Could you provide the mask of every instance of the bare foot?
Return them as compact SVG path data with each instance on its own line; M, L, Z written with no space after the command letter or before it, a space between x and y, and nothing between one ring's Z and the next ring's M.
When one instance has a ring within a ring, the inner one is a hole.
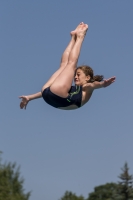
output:
M83 24L83 25L79 27L79 28L76 32L76 36L79 37L84 37L85 36L88 29L88 25L87 24Z
M81 26L85 25L84 24L82 21L76 28L75 30L70 32L71 36L76 36L77 32L78 29L82 27Z
M78 38L80 36L84 37L85 36L88 29L88 25L83 23L82 21L77 27L75 30L70 33L72 35L70 36L75 36L75 40L76 39L78 35Z

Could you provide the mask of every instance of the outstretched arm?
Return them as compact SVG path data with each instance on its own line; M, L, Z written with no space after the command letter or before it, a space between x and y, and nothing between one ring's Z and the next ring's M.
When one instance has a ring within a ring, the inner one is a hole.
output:
M40 92L38 92L38 93L26 96L22 96L18 97L21 99L20 106L20 108L23 109L23 108L26 109L28 102L35 99L40 98L42 97L42 93Z
M94 89L98 89L103 87L107 87L113 83L114 81L115 83L116 77L111 77L111 78L103 80L102 82L98 82L96 81L90 84L91 87L94 91Z

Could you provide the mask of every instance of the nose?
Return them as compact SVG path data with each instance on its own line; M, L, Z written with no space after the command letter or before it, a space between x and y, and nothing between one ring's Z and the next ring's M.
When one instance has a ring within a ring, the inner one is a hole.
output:
M77 81L78 79L76 75L75 74L74 80Z

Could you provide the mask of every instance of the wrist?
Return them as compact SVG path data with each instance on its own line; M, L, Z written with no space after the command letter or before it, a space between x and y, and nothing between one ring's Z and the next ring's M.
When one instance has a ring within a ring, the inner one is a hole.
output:
M104 81L101 82L101 87L106 87L104 85Z
M35 98L34 95L28 95L27 98L28 101L30 101L34 99Z

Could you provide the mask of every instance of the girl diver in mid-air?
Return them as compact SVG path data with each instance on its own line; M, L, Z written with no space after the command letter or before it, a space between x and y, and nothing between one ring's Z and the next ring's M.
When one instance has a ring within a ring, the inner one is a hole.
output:
M83 22L79 24L75 30L71 32L71 38L70 42L62 55L60 67L52 76L48 81L42 88L41 92L34 94L26 96L21 96L18 98L22 99L20 105L21 109L25 108L26 110L26 107L29 101L42 97L43 97L44 101L50 105L54 107L59 109L70 110L79 108L89 101L90 98L94 90L99 88L106 87L113 83L115 81L115 77L112 77L108 79L104 80L103 81L103 76L98 75L94 76L93 74L93 70L88 66L84 65L77 68L77 64L82 44L89 26L88 25L83 23ZM72 86L73 79L74 77L75 86Z

